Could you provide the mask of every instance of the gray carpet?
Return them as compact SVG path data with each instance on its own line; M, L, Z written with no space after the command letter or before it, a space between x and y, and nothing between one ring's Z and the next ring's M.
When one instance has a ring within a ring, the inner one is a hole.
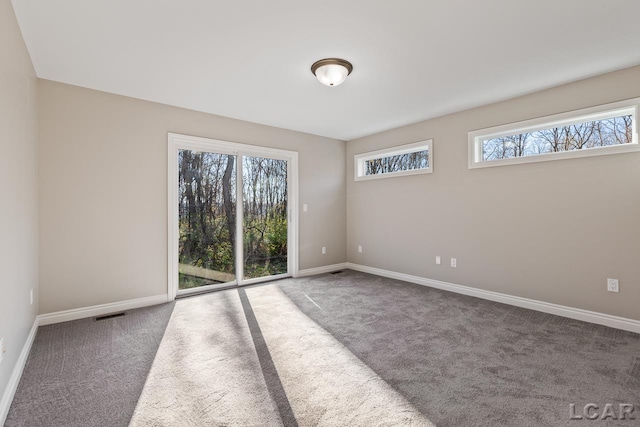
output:
M5 424L6 427L50 427L127 426L131 417L173 309L174 303L128 311L125 316L98 321L87 319L47 326L39 328Z
M283 294L277 284L211 294L178 301L130 424L132 427L155 426L388 426L398 425L432 427L431 423L400 395L328 333L305 315Z
M12 426L197 426L221 425L352 426L402 425L431 426L577 426L584 425L625 426L640 425L640 335L346 270L339 274L284 280L261 286L219 292L180 300L176 304L131 311L125 317L99 322L85 320L40 328L6 425ZM574 402L579 413L585 403L607 404L634 403L636 421L569 421L569 406Z
M182 299L177 302L172 316L130 423L131 427L162 426L271 426L282 425L277 407L271 397L261 369L250 330L236 289Z
M280 288L307 315L343 344L437 426L582 426L640 426L640 335L515 307L352 271L338 274L318 276L281 283ZM587 421L569 420L569 406L573 402L580 411L586 403L598 403L601 413L607 403L612 403L618 414L618 403L635 404L635 420L607 420Z

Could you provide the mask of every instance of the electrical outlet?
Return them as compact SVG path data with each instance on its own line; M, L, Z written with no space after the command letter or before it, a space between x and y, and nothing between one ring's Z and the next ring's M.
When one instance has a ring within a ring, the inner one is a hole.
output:
M359 245L358 248L358 252L361 253L363 252L363 249L361 245Z
M441 258L440 256L436 256L435 259L436 266L437 265L441 265Z
M619 291L619 281L616 279L607 278L607 291L611 292L615 292L618 293Z
M326 247L322 247L322 254L325 255L326 255L327 251L327 248Z
M307 212L308 210L308 206L307 204L303 204L303 212Z
M0 363L2 362L4 355L5 352L4 347L4 339L2 338L0 338Z
M456 268L457 266L457 259L455 258L451 258L451 266L452 268Z
M31 289L30 292L30 304L33 305L34 299L33 289Z

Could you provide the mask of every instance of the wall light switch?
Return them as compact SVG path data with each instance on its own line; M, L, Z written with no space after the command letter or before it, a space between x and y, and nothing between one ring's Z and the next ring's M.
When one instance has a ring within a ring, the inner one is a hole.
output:
M308 210L308 206L307 204L303 204L303 212L307 212Z
M30 292L30 304L33 305L34 299L33 289L31 289Z
M441 265L441 258L440 256L436 256L435 259L436 266L437 265Z
M358 252L361 253L363 252L363 249L361 245L359 245L358 248Z
M619 291L619 281L616 279L607 278L607 291L611 292L615 292L618 293Z
M456 268L457 266L457 259L455 258L451 258L451 266L452 268Z
M326 247L322 247L322 253L324 256L327 252L327 251Z

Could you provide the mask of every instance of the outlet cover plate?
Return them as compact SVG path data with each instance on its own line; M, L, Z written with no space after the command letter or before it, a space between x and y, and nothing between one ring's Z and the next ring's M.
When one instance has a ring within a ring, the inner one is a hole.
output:
M612 279L608 278L607 281L607 291L610 292L614 292L618 293L619 291L619 281L616 279Z

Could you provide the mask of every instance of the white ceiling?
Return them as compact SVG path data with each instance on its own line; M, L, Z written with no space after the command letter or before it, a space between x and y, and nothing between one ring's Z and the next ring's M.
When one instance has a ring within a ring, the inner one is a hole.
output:
M42 78L264 124L347 140L640 63L640 1L632 0L272 0L13 0L14 7L38 76ZM355 70L343 85L333 88L322 86L309 71L312 63L324 57L341 57L352 62Z

